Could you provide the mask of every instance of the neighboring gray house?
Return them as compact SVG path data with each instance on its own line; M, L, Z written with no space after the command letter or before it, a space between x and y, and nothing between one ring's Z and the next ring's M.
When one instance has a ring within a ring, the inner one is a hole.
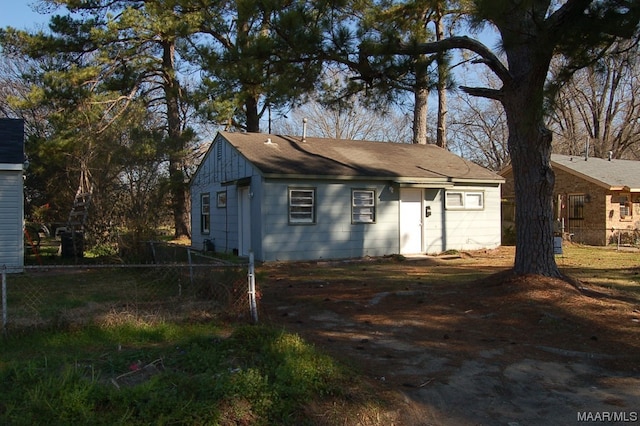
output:
M494 248L500 244L500 187L504 179L500 176L434 145L422 145L294 137L253 133L236 133L222 132L216 136L191 181L192 247L199 249L206 248L246 255L252 250L257 261L337 259L396 254L438 253L447 250Z
M11 271L20 271L24 265L23 206L23 170L25 158L24 153L24 125L22 120L1 118L0 123L0 233L2 237L0 247L0 268L7 267Z

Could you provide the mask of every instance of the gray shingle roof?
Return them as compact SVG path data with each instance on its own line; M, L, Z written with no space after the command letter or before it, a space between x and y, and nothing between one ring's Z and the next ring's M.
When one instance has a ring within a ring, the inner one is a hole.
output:
M553 154L551 156L552 166L562 168L574 174L595 182L604 187L612 189L628 187L632 190L640 191L640 162L631 160L621 160L615 159L611 160L592 157L589 157L586 162L584 157Z
M295 137L254 133L240 133L220 132L222 136L265 175L290 175L344 178L359 177L414 182L444 182L463 181L500 182L505 181L501 176L434 145L423 145L330 139L307 137L304 143L301 137Z

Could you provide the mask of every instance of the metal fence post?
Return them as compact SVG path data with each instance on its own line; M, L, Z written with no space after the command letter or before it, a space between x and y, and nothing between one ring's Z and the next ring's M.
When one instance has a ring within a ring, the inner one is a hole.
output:
M2 326L3 334L6 334L7 322L7 289L6 272L7 268L6 265L3 265L2 272L2 318L3 324Z
M254 323L258 322L257 306L256 301L255 275L254 255L251 250L249 254L248 279L248 286L249 304L251 316Z
M192 255L191 248L187 248L188 261L189 265L190 277L190 283L192 287L194 283L194 272L193 268Z

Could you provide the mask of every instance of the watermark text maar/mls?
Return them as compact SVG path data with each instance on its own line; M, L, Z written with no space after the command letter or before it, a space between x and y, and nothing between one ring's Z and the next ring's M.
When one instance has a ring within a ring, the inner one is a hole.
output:
M637 411L577 411L577 422L618 422L637 423L640 417Z

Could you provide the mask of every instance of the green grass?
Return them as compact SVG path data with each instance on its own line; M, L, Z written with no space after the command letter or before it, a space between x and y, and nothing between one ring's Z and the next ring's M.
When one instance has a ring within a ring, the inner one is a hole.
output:
M597 287L611 288L628 292L640 297L640 252L632 250L619 250L609 247L605 248L576 245L572 245L563 248L563 256L556 256L556 261L562 272Z
M300 415L302 405L318 398L340 396L350 373L297 336L275 328L260 326L239 326L230 334L209 324L137 326L130 324L110 328L90 326L72 332L52 330L27 332L5 339L0 350L0 379L4 385L0 397L0 424L128 424L216 424L224 420L225 424L304 424L309 420Z
M270 326L223 325L215 321L147 321L125 317L124 320L73 324L49 320L49 325L11 329L0 345L0 380L4 387L0 395L0 424L18 425L45 424L53 425L240 424L254 425L323 423L315 415L322 412L329 420L322 424L355 423L362 416L375 416L384 411L384 405L354 372L321 352L298 336ZM376 285L380 291L404 288L410 282L426 286L464 283L511 267L513 258L507 255L499 259L476 255L421 263L393 258L351 263L312 263L294 266L295 274L287 268L258 269L259 283L274 274L281 274L294 284L311 285L336 282L360 285ZM130 291L144 290L147 282L153 282L153 299L165 300L175 294L178 275L139 273L133 270L85 269L81 270L20 274L9 276L9 306L32 306L34 293L46 307L39 315L51 318L89 303L109 303L138 297ZM640 297L640 253L572 245L568 245L556 259L561 271L592 285L623 290ZM313 415L309 415L309 403L316 407Z

